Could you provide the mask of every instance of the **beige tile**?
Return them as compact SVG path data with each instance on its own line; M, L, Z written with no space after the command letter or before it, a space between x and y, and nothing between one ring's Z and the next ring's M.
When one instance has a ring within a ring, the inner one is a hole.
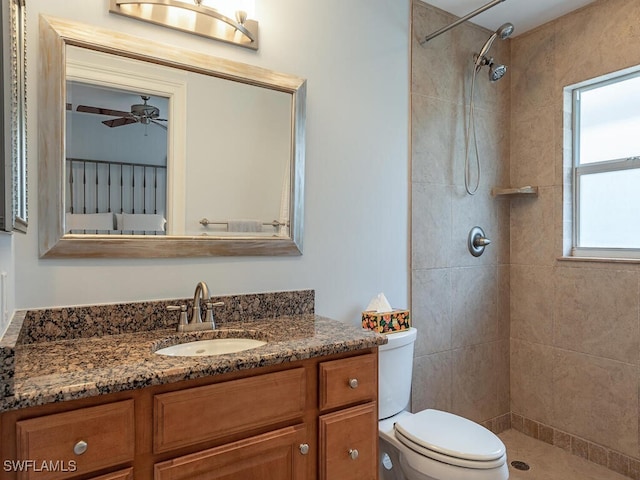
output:
M553 26L545 26L512 38L511 44L513 68L510 70L512 91L517 93L513 95L512 110L512 117L515 121L527 110L550 106L556 92L555 77L555 39Z
M640 4L634 0L608 0L593 3L589 7L573 12L555 23L556 32L557 80L562 85L568 85L632 66L637 64L640 53L640 30L638 30L637 19L640 15Z
M454 167L456 160L464 156L464 132L462 119L464 115L463 105L436 98L419 95L414 93L412 99L412 181L417 182L444 185L451 185L454 181Z
M511 408L513 412L543 423L550 424L553 417L553 380L554 356L552 347L511 338L510 382Z
M511 336L518 339L547 344L551 345L553 340L553 293L553 267L546 267L522 265L512 265L510 272L511 322Z
M511 205L509 199L495 197L497 221L499 236L497 240L497 261L499 265L508 265L512 262L510 260L511 242L510 227Z
M547 444L539 440L534 439L514 430L509 430L498 435L506 446L509 463L515 460L525 461L531 468L527 471L520 471L510 466L509 470L510 480L627 480L629 479L600 465L595 464L556 447Z
M578 437L572 436L571 439L571 452L572 454L581 458L588 459L589 453L589 443L585 440Z
M469 162L471 178L475 187L478 168L476 163L480 162L480 186L489 191L493 186L508 185L510 178L510 135L508 109L502 112L482 109L476 105L474 111L475 138L470 127ZM454 158L455 162L453 184L464 187L464 161L466 153L466 140L457 147L462 153ZM459 119L463 124L465 133L467 128L468 118L468 108L464 113L464 118ZM480 95L476 92L474 100ZM476 154L476 142L478 150Z
M411 400L411 410L415 412L423 410L427 408L433 408L446 411L450 411L451 405L451 352L447 351L414 358L413 378Z
M554 319L554 340L556 346L638 365L639 358L640 340L638 284L638 273L629 271L558 267L555 274Z
M607 450L600 446L592 443L588 444L588 459L592 462L596 463L600 465L607 466Z
M487 420L505 412L499 411L498 396L498 377L497 364L499 357L496 351L500 346L500 342L494 342L470 346L452 351L452 389L451 412L478 422Z
M510 402L510 342L507 338L494 343L494 372L497 382L497 407L498 415L507 415L511 411Z
M509 225L509 206L506 202L496 201L490 194L490 189L481 189L473 196L468 195L463 187L457 186L453 188L452 205L452 253L451 266L465 266L494 265L508 262L510 246ZM480 226L491 241L481 256L475 257L469 253L468 242L470 230L476 226Z
M414 2L413 15L412 64L412 91L416 93L462 103L464 88L464 61L458 58L460 48L458 46L462 33L460 29L453 29L444 36L440 36L424 45L418 43L428 34L451 22L453 17L449 14L420 2Z
M506 339L510 339L510 288L510 267L508 264L504 265L500 264L497 269L498 277L497 306L498 322L498 334L499 338Z
M488 189L482 189L472 196L468 195L463 187L457 186L453 188L452 203L452 250L451 265L456 267L486 265L495 265L497 261L497 249L493 242L501 237L498 227L494 205ZM468 247L468 234L474 226L481 226L488 238L492 239L492 244L486 247L484 253L479 257L475 257L470 254Z
M418 183L413 183L412 188L412 268L416 269L448 267L450 263L451 251L451 187Z
M637 367L624 363L569 351L556 349L554 356L553 381L553 422L546 422L560 429L630 456L638 456L638 382Z
M537 197L531 197L515 198L511 200L511 263L516 264L549 266L553 265L558 254L554 246L555 225L554 218L555 187L541 187Z
M493 341L499 339L497 311L497 293L498 289L497 272L497 266L485 266L457 268L451 270L452 295L452 344L454 348Z
M417 329L417 338L414 350L414 356L418 357L428 354L451 349L451 331L452 327L451 314L451 292L450 269L429 269L427 270L414 270L412 274L412 318L413 324Z
M566 451L569 452L571 451L571 436L567 433L554 429L553 440L553 445Z
M554 138L558 135L556 131L556 126L553 119L554 106L542 107L533 105L525 107L529 109L520 113L516 108L511 126L512 130L511 151L511 184L515 186L533 185L538 186L553 186L556 181L556 155Z

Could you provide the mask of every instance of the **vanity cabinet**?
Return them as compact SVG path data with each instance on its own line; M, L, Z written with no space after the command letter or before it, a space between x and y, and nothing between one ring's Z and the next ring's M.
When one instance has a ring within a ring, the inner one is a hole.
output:
M258 428L290 421L302 420L305 412L306 387L304 367L260 375L226 382L155 395L154 400L154 453L160 453L195 444L253 430Z
M110 473L96 477L92 477L88 480L134 480L133 468L126 468L126 469Z
M342 410L334 413L321 416L319 420L320 424L320 466L319 471L321 480L339 479L344 480L375 480L377 476L377 442L378 438L377 419L377 410L375 402L370 402L364 405Z
M66 478L70 475L78 475L129 462L134 459L134 403L132 399L119 402L38 417L16 422L17 458L35 461L32 468L26 468L18 477L26 480L39 479L46 480Z
M68 466L75 466L73 471L46 471L3 467L0 471L0 480L43 480L61 479L94 480L195 480L199 479L216 480L377 480L377 348L355 351L218 375L4 412L0 416L0 451L3 460L59 461Z
M377 416L377 357L374 353L350 358L320 363L320 395L319 404L321 412L356 404L361 404L342 409L319 416L319 480L377 480L377 451L378 439Z
M247 439L156 464L154 470L154 480L244 480L249 479L272 480L294 480L308 478L307 473L310 458L309 453L303 454L301 448L309 434L304 425L297 425Z

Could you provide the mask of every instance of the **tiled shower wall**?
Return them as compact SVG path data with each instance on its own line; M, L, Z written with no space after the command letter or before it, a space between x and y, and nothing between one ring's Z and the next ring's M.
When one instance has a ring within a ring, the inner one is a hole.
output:
M560 260L570 212L562 184L568 180L563 145L566 136L562 89L567 85L640 64L640 3L636 0L599 0L586 7L505 42L496 41L491 51L496 60L509 65L508 75L495 85L486 81L486 70L477 78L476 97L478 134L483 174L480 191L473 198L464 194L463 180L465 100L468 96L473 52L477 52L491 33L467 22L421 46L417 40L449 23L455 18L419 1L414 1L412 60L412 314L420 336L415 352L412 409L418 410L429 407L445 409L482 422L508 412L535 432L557 432L559 438L574 438L580 454L600 463L622 463L613 469L640 479L636 459L640 459L639 400L640 376L640 264ZM488 194L492 185L539 185L539 196L531 198L495 199ZM471 226L481 225L493 242L482 257L475 259L466 252L466 237Z
M474 55L491 35L488 31L466 23L420 46L418 40L454 20L453 16L417 1L413 4L411 97L412 111L412 317L418 332L414 363L412 409L439 408L482 422L509 413L509 201L490 197L490 187L509 183L509 127L510 81L507 75L499 82L490 84L486 67L476 78L476 123L482 172L480 188L475 196L467 195L464 188L465 123ZM481 258L472 257L467 249L467 236L475 225L481 226L492 241ZM496 41L492 53L499 62L509 63L509 43Z
M557 260L563 253L563 230L567 225L569 208L563 208L563 182L568 180L563 164L563 139L568 135L563 129L563 88L568 85L640 64L640 3L636 0L599 0L590 5L513 39L511 81L511 180L514 185L539 185L539 198L514 200L511 204L511 406L513 413L576 436L631 457L640 458L638 401L640 364L640 272L638 264Z

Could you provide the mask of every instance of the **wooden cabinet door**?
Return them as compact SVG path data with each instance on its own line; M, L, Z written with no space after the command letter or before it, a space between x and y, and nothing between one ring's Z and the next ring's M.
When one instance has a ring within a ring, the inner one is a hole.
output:
M133 468L128 468L123 470L118 471L96 477L93 477L89 480L134 480Z
M309 464L315 457L312 452L300 446L309 442L306 426L296 425L193 454L156 464L154 480L303 480L308 478Z
M154 453L165 452L202 442L285 422L292 424L301 420L305 411L306 390L305 371L302 367L288 370L260 375L199 387L156 395L154 399Z
M344 406L351 404L367 402L376 399L378 390L377 361L375 353L344 359L322 362L319 367L320 391L320 409L323 411Z
M320 480L377 480L377 448L378 442L377 409L376 403L372 402L367 404L335 412L320 417L320 461Z
M135 440L134 423L134 400L127 400L93 407L81 408L76 410L18 421L16 425L17 449L17 459L34 463L29 468L18 470L18 478L29 480L48 480L68 478L133 461Z

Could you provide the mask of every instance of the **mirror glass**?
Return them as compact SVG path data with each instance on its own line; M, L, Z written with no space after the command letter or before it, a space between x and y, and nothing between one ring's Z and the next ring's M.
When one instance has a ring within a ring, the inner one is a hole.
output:
M2 26L2 90L0 94L0 101L3 113L0 117L2 153L0 164L0 230L8 232L16 231L27 232L27 191L26 158L26 70L25 66L26 56L25 33L26 19L24 2L20 0L3 1L0 10L0 22Z
M41 17L41 44L52 54L41 63L41 77L52 81L41 83L41 99L49 101L40 112L41 167L48 171L46 189L39 188L41 209L57 205L52 217L40 217L41 256L120 256L277 255L301 254L304 150L304 107L306 83L303 79L164 45L51 17ZM177 245L189 245L185 251L175 251Z

